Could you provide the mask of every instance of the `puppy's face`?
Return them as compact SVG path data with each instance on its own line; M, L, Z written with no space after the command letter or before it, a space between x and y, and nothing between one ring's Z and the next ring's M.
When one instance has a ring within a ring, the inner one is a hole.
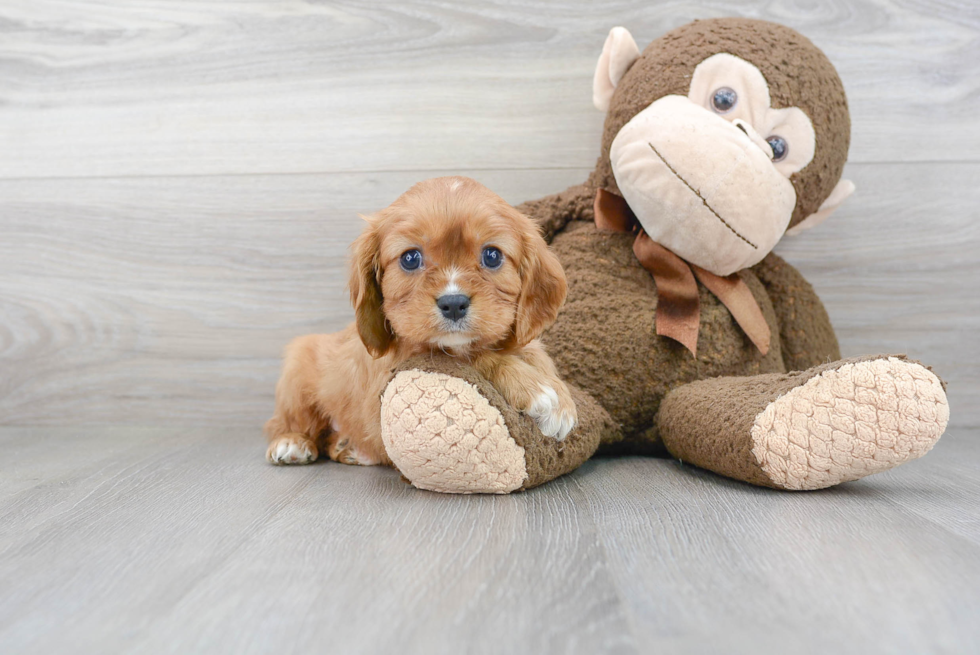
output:
M525 345L553 322L566 295L566 281L558 260L548 249L535 224L476 181L463 177L436 178L417 184L387 208L368 219L368 226L354 245L350 289L362 341L372 354L380 357L397 340L460 352L483 348L505 348Z

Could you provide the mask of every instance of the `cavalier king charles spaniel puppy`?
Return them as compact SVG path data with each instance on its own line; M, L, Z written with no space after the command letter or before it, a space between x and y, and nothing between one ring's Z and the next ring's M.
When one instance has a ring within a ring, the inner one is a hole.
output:
M381 439L380 399L392 369L411 356L440 350L469 363L494 386L513 407L532 415L543 434L562 441L576 424L576 409L568 390L537 338L554 321L566 295L567 285L561 265L548 248L536 224L479 183L465 177L445 177L418 183L385 209L366 219L367 225L354 244L349 286L357 321L339 333L299 337L287 346L281 377L277 385L274 415L265 426L270 443L266 457L273 464L306 464L323 454L346 464L390 464Z

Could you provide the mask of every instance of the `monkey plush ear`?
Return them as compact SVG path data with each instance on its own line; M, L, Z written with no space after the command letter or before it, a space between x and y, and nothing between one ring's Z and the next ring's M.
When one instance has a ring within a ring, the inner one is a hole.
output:
M623 27L613 27L606 40L595 71L593 85L593 102L598 109L604 112L608 110L609 102L618 83L629 68L640 56L640 52L633 38L627 29Z
M855 190L855 186L853 182L849 180L841 180L817 211L786 231L786 235L794 236L821 223L829 217Z

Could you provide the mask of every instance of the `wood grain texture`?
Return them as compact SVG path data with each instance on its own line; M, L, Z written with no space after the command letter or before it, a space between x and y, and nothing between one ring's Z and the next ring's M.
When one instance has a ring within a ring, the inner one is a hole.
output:
M413 489L392 470L325 464L281 469L265 464L257 435L226 429L70 429L59 436L38 428L0 428L0 589L0 652L126 653L600 653L798 653L975 652L980 645L980 516L978 467L961 465L980 457L976 431L949 434L929 457L896 470L822 492L790 493L754 488L670 461L635 458L593 461L571 475L527 493L500 497L439 495Z
M273 389L284 344L302 333L339 330L353 318L344 286L346 249L361 227L357 215L383 207L414 182L441 172L411 173L0 181L0 219L5 237L0 252L0 424L126 424L241 425L256 430L271 413ZM980 295L975 291L980 278L980 187L980 164L852 164L847 171L860 191L824 225L780 244L779 252L801 269L825 300L846 355L901 351L928 363L949 382L953 425L980 425ZM532 171L477 171L472 174L514 203L562 189L585 178L587 169Z
M480 653L769 653L980 652L980 402L980 128L975 109L980 87L980 7L974 0L817 0L477 2L168 1L0 0L0 451L0 652L279 653L319 652ZM339 329L353 318L344 288L346 248L361 228L357 214L380 209L418 179L467 172L516 203L582 182L595 162L603 117L591 105L592 66L611 25L627 25L642 45L691 19L726 15L768 18L802 30L835 61L848 91L854 121L849 175L859 191L828 223L777 248L811 280L828 307L846 355L903 351L930 364L949 382L953 427L928 457L890 472L814 494L778 493L735 483L673 461L632 458L592 461L568 477L522 495L454 498L413 490L392 470L324 464L286 469L265 465L259 427L269 414L282 345L298 334Z
M591 167L603 117L591 106L591 75L605 36L617 23L629 27L641 45L692 19L736 15L777 20L800 30L825 50L839 70L848 92L854 120L852 162L976 160L980 139L975 107L980 85L980 6L972 0L801 0L773 3L768 0L629 2L441 2L214 2L141 0L123 3L52 0L0 2L0 178L269 173L310 173L394 170Z

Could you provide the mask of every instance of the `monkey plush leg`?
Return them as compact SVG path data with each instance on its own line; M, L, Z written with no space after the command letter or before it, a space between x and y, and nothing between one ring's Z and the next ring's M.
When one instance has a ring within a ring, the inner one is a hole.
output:
M511 408L499 393L471 367L458 360L440 355L413 358L398 368L383 394L381 412L382 436L387 454L406 479L418 488L447 493L507 493L537 486L577 468L595 452L602 437L613 438L616 432L611 418L591 397L577 389L571 389L578 413L578 423L563 441L542 435L532 418Z
M662 402L658 417L660 435L672 456L729 477L758 485L791 490L820 489L889 469L926 454L943 433L950 415L942 381L926 367L902 357L880 356L843 360L794 373L708 379L676 388Z

